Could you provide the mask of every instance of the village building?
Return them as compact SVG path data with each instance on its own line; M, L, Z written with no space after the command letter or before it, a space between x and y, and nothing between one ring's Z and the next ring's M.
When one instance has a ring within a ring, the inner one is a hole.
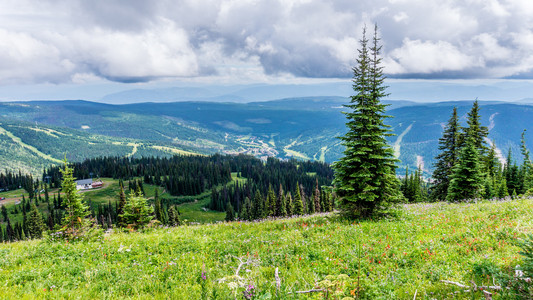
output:
M93 179L84 179L82 180L76 180L76 186L77 190L84 190L88 189L99 188L103 186L103 182L99 180L100 181L93 181Z
M92 186L93 180L91 179L84 179L82 180L76 180L76 188L79 190L89 189L93 187Z

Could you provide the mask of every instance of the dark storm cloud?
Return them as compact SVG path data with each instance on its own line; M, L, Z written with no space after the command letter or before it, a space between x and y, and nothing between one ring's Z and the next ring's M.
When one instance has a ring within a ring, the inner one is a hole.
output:
M383 56L387 74L394 78L533 78L533 33L529 25L533 23L533 4L528 0L462 0L440 1L392 0L361 1L343 0L332 1L322 0L207 0L157 1L121 0L67 1L7 0L0 5L0 81L5 82L56 82L73 81L93 76L120 82L137 82L157 80L161 78L210 76L240 79L285 75L314 78L333 77L350 77L362 26L366 23L371 31L374 22L378 22L384 46Z

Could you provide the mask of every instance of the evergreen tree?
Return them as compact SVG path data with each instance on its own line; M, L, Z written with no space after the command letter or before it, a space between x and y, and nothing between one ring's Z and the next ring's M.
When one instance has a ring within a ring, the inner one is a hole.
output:
M509 149L506 164L503 171L503 175L506 180L507 186L508 191L518 190L522 190L521 189L523 183L523 180L521 180L518 167L514 162L512 156L512 151L510 147Z
M123 218L124 210L126 203L126 196L125 194L123 185L120 185L120 189L118 205L117 210L117 225L121 227L125 227L127 225L124 220Z
M380 99L386 96L383 71L381 64L379 39L376 25L374 33L373 42L369 49L366 29L364 30L356 66L354 67L353 88L357 95L351 97L351 104L344 106L352 110L346 113L348 132L341 139L345 148L343 157L333 165L335 172L334 184L336 193L341 200L343 213L352 217L369 217L376 213L385 209L392 204L400 200L400 195L398 189L398 182L395 176L396 160L393 155L393 149L387 144L386 137L391 135L389 126L384 124L386 105L381 103Z
M4 222L7 222L8 217L8 213L6 208L3 204L1 207L1 213L4 219Z
M64 196L64 200L66 207L66 213L62 223L70 232L71 236L75 236L83 229L85 217L89 215L88 207L84 204L83 197L77 191L73 175L73 168L69 167L65 158L64 163L64 168L60 170L63 177L61 185Z
M323 211L327 212L331 211L330 201L329 200L326 191L322 191L321 195L323 206Z
M321 212L322 210L320 202L320 192L318 184L318 178L316 181L316 186L313 194L314 204L314 208L315 212Z
M250 221L252 220L251 213L251 202L249 198L247 197L246 196L243 206L239 215L239 219L244 220Z
M286 216L287 214L286 200L283 189L281 183L280 184L279 190L278 194L276 208L277 206L277 211L276 216Z
M481 126L480 116L479 113L480 109L478 100L476 99L474 102L472 107L467 116L467 121L468 127L463 128L464 133L464 137L463 142L465 142L470 138L472 138L474 147L479 151L480 157L483 157L488 149L486 145L485 139L488 135L488 128L484 126Z
M303 203L300 191L299 185L297 185L295 196L294 200L292 213L295 215L302 215L304 212L303 207Z
M293 207L294 209L294 204L292 198L292 194L289 192L287 192L287 194L285 198L286 200L287 215L290 216L294 215L295 213Z
M235 219L235 214L234 209L230 201L228 201L226 207L226 212L225 221L234 221Z
M529 150L527 149L525 137L526 130L524 129L521 136L521 150L523 157L523 165L522 170L524 183L523 184L523 190L524 192L528 191L533 188L533 162L531 161L530 154Z
M490 199L494 198L495 194L494 187L494 182L493 177L488 174L487 175L484 182L484 199Z
M155 218L162 223L162 210L161 201L159 198L159 193L158 188L155 189L154 200L154 206Z
M8 241L13 241L16 239L15 232L12 226L9 218L8 217L6 226L5 239Z
M276 200L277 198L273 189L271 185L269 185L269 187L267 195L267 202L266 200L267 205L266 210L267 208L267 216L275 216L276 214Z
M459 154L460 125L458 119L457 110L454 106L452 115L445 128L442 136L439 140L439 150L442 152L435 158L436 162L434 166L435 168L432 176L434 182L431 191L431 198L434 200L442 200L446 199L448 189L453 168L457 162Z
M42 233L45 229L46 227L43 221L41 214L37 208L35 204L32 204L32 207L28 215L27 226L27 232L28 236L35 239L36 238L40 238L42 237Z
M44 193L45 198L45 202L48 203L49 203L49 199L50 201L49 196L48 185L46 184L44 185L45 195Z
M173 204L168 210L168 225L171 226L179 226L181 222L180 221L178 212Z
M126 203L124 207L124 214L120 215L127 226L136 229L141 229L145 227L150 221L153 217L149 214L152 214L154 209L148 205L146 198L143 197L140 192L136 193L135 194L132 190L126 200Z
M501 172L501 165L498 159L496 152L496 146L494 142L493 141L491 147L489 150L487 154L484 158L484 164L485 168L484 172L486 173L493 178L497 176L497 174Z
M252 212L253 218L254 220L261 219L265 217L264 215L263 202L263 198L259 190L256 190L254 197Z
M475 140L470 136L461 152L458 163L454 166L449 186L446 200L453 201L471 199L483 196L483 189L484 185L483 181L484 177L481 171L482 167L480 163L478 150L475 145Z
M505 178L501 179L500 183L498 186L497 193L496 193L498 198L504 198L508 196L509 196L509 194L507 186L507 182Z

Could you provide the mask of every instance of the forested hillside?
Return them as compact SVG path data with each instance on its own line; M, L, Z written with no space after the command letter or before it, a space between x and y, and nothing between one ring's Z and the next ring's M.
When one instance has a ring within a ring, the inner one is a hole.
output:
M345 132L344 119L340 112L347 99L339 97L315 97L311 98L297 98L244 104L196 102L146 103L123 105L112 105L82 101L39 101L19 103L1 103L0 147L2 163L9 168L16 170L20 167L37 172L52 161L62 159L66 152L68 160L75 161L105 155L168 156L174 153L213 153L217 152L234 153L247 153L262 157L273 156L284 158L290 157L331 162L339 159L342 149L337 138ZM426 176L432 172L438 141L449 113L453 107L457 107L460 121L464 123L472 101L467 101L419 104L406 101L385 101L390 105L387 113L394 117L386 121L395 134L389 141L401 161L399 175L407 165L412 170L421 165ZM514 153L519 153L520 134L523 129L529 129L527 136L532 132L533 106L489 102L481 102L481 123L489 128L488 138L494 142L502 158L506 156L510 147ZM533 138L527 138L528 147L533 148ZM17 158L6 161L6 157Z
M275 158L270 158L264 163L255 157L243 155L235 156L213 155L215 156L175 156L168 158L151 157L143 158L103 157L72 164L74 178L83 179L91 177L104 178L103 192L111 186L116 186L115 194L107 194L103 197L93 197L94 193L84 193L92 217L101 225L107 228L120 226L121 201L135 193L150 198L150 203L155 206L155 219L162 224L168 224L170 219L175 219L180 209L177 205L204 199L203 206L214 211L225 212L227 220L242 219L251 220L332 211L334 206L329 187L333 177L333 172L327 164L321 162L301 161L281 161ZM58 167L51 167L43 172L42 178L34 178L30 175L7 173L0 173L0 197L6 196L9 198L0 202L2 213L0 225L0 239L11 241L24 239L29 236L31 224L26 214L30 214L33 204L39 211L43 222L49 230L57 229L65 215L67 204L62 186L63 174ZM231 206L231 214L227 214Z

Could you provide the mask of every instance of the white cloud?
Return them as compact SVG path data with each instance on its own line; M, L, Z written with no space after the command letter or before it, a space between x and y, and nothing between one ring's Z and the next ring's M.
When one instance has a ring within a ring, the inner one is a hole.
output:
M184 0L177 5L175 1L116 0L72 1L5 0L0 3L0 77L1 82L59 82L86 81L96 77L117 81L146 81L172 77L235 76L240 72L254 78L265 78L270 76L323 77L350 77L350 68L355 58L363 24L371 27L375 21L379 24L383 40L386 69L392 76L424 78L456 76L460 78L522 76L530 78L533 73L532 45L533 3L529 0L459 0L437 1L407 0L334 0Z
M390 58L396 62L396 69L385 71L393 74L404 73L416 73L427 74L435 72L450 71L455 71L472 67L477 65L474 58L463 53L450 43L441 41L435 42L405 39L402 47L393 50L390 54Z

